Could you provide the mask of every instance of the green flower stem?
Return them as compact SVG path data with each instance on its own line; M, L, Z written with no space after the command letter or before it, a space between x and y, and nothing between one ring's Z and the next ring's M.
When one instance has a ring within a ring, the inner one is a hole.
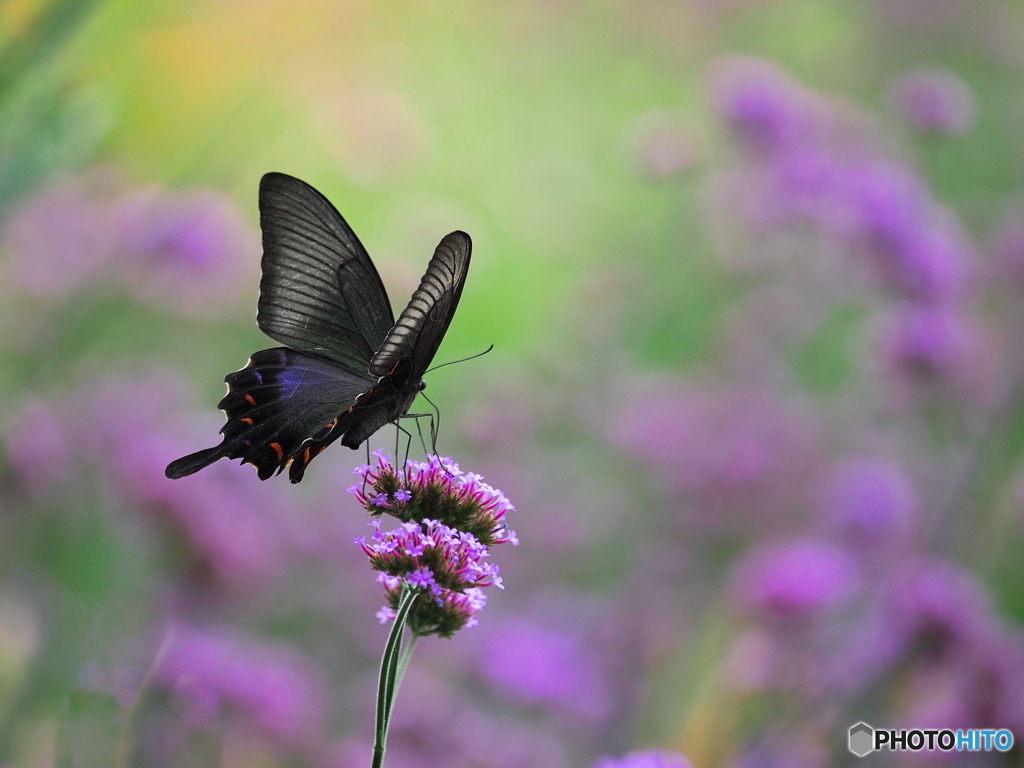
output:
M165 634L144 676L135 699L125 714L117 745L115 761L115 768L127 768L130 762L133 734L133 726L144 697L148 692L153 679L174 640L176 633L172 626Z
M398 661L397 667L393 676L391 685L390 700L387 713L387 724L390 725L390 718L397 692L411 659L417 641L420 635L413 633L403 650Z
M408 664L415 641L415 636L410 644L406 654L402 656L402 639L410 610L420 591L403 583L393 626L386 645L381 665L378 686L376 720L376 729L372 768L382 768L390 716L395 693L401 678Z

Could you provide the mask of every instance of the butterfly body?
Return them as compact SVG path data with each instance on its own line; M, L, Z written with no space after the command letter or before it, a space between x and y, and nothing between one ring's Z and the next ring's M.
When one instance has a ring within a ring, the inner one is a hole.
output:
M291 176L267 174L261 182L260 205L264 250L258 320L261 329L284 346L254 352L245 368L227 375L228 393L217 406L227 414L220 445L172 461L165 474L172 479L187 476L223 457L253 464L262 480L288 468L291 482L300 482L310 461L335 440L354 450L379 429L406 414L425 383L422 378L454 314L468 268L472 242L467 234L453 231L440 242L418 289L396 322L384 288L369 256L339 213L316 190Z

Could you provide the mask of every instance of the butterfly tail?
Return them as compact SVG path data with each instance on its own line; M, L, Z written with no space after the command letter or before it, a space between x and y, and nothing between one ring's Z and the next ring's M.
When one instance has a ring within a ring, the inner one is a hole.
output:
M220 445L216 447L202 450L178 459L168 465L165 471L166 477L170 479L179 479L193 474L217 461L225 455Z

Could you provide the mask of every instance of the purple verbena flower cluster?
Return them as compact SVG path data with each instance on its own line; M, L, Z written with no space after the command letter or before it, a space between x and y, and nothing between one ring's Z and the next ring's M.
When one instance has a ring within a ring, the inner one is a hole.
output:
M503 588L498 565L483 562L489 552L473 535L430 520L403 523L395 530L385 533L380 529L380 520L373 520L374 534L370 543L362 536L355 540L370 558L371 566L381 572L378 579L385 587L388 603L377 615L382 624L394 618L403 581L429 595L431 599L420 602L410 616L409 625L418 635L435 634L447 637L459 629L477 625L475 614L486 605L486 597L481 587L492 586Z
M360 466L353 472L364 480L348 489L375 518L369 523L375 530L370 540L359 536L356 541L366 553L387 594L387 603L377 615L382 623L394 618L404 583L422 591L407 621L412 631L419 635L434 634L448 638L461 628L477 625L476 615L487 603L482 588L492 586L503 588L498 565L486 561L490 545L519 542L505 521L506 513L515 509L504 494L485 483L480 475L464 472L450 459L430 455L426 462L408 461L401 470L392 463L391 457L379 450L374 453L378 464ZM386 513L402 523L392 531L383 531L379 517Z
M518 545L518 538L505 522L506 513L516 510L503 493L487 484L481 475L463 472L452 459L429 455L427 462L407 461L403 470L393 464L390 456L379 450L374 452L378 465L362 465L353 472L364 480L348 489L368 511L375 515L388 514L403 522L432 520L470 534L486 547L507 542Z

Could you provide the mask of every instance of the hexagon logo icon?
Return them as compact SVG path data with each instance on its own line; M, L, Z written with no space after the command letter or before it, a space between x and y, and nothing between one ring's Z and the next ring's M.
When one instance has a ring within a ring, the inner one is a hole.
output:
M863 722L859 722L849 728L848 735L848 747L850 752L859 757L863 757L874 751L873 740L874 728Z

